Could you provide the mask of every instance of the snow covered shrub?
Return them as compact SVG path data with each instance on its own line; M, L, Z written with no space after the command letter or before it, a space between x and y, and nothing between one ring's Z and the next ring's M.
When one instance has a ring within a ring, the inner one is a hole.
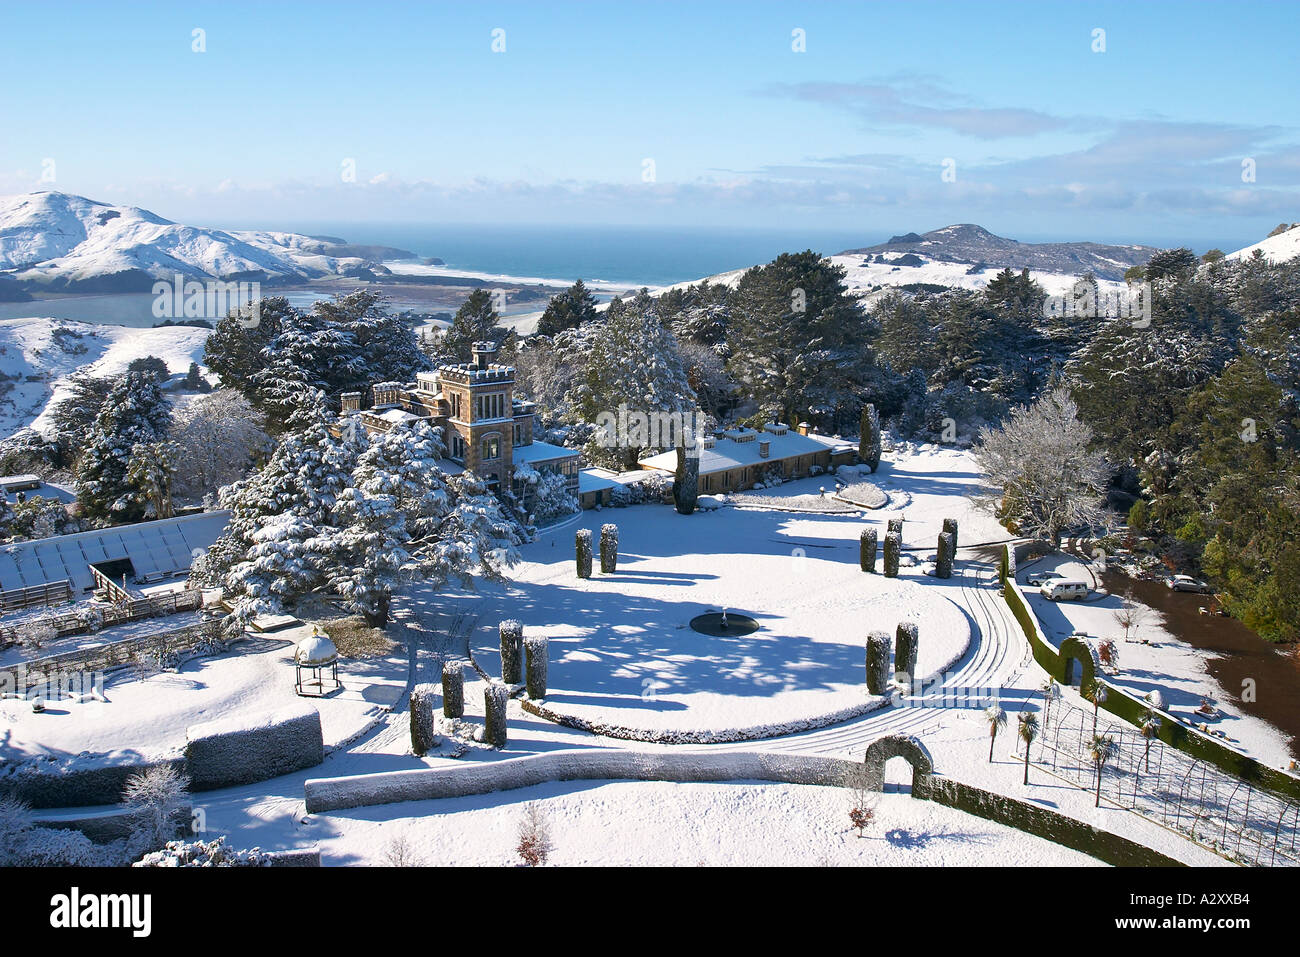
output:
M952 574L954 545L952 532L943 532L938 536L937 553L935 567L935 576L944 579L950 578Z
M877 531L873 528L865 528L860 535L860 565L864 572L874 573L875 569L877 549Z
M438 739L435 730L433 706L435 694L434 686L422 683L412 690L410 697L410 729L413 754L422 757L438 745Z
M424 862L414 849L406 835L401 835L389 841L383 857L384 865L391 867L424 867Z
M942 526L942 531L946 533L951 533L952 537L953 552L952 555L955 561L955 553L958 543L958 523L956 519L948 518L944 518Z
M241 851L225 846L226 837L222 836L210 842L198 841L191 842L179 841L168 842L163 849L149 853L133 864L134 867L259 867L270 866L273 860L272 855L257 848Z
M505 685L496 680L487 685L484 692L485 703L484 741L495 748L504 748L507 742L507 705L509 698L509 691Z
M545 469L534 473L539 476L533 484L533 498L531 510L533 522L539 526L549 525L578 511L580 507L578 500L569 490L569 479L561 473L552 469Z
M445 718L452 719L462 718L464 714L464 685L463 662L456 660L444 662L442 669L443 714Z
M39 867L102 867L126 863L124 844L120 841L110 845L97 845L78 830L32 827L24 832L11 852L14 856L13 864L18 866Z
M883 548L884 573L886 578L897 578L901 553L901 534L891 530L885 537Z
M618 528L616 524L609 523L602 525L601 529L600 548L601 574L612 574L616 571L618 552Z
M865 788L858 787L853 789L853 795L849 815L852 826L857 829L859 838L863 837L865 831L874 821L875 817L874 808L871 806L874 800L872 792Z
M699 491L699 454L690 454L684 446L677 446L677 467L673 487L673 496L676 509L680 514L689 515L693 513L696 507Z
M520 825L517 852L522 862L527 866L538 866L546 862L553 850L548 823L542 810L534 803L531 802L525 806L523 819Z
M18 856L19 846L32 827L32 817L30 808L23 802L10 797L0 798L0 867L15 866L19 863Z
M527 693L531 699L539 700L545 697L547 689L549 641L545 635L529 635L525 641L527 652L526 670L527 674Z
M579 529L575 537L576 561L576 569L577 577L583 579L590 578L592 573L593 553L592 548L591 531L587 529Z
M523 626L519 621L511 619L500 622L499 627L501 663L501 680L508 685L516 685L522 683L522 658Z
M919 646L919 629L916 623L908 621L898 622L895 637L895 671L908 676L909 681L915 679Z
M885 694L888 688L891 640L886 632L873 632L868 635L866 646L866 679L869 693L875 695Z
M136 821L134 831L149 848L155 849L164 846L169 838L176 835L178 814L189 809L189 778L170 765L157 765L133 775L127 780L122 797L123 806L135 812Z
M901 537L903 529L903 519L899 518L893 518L888 520L887 527L887 533L897 533Z

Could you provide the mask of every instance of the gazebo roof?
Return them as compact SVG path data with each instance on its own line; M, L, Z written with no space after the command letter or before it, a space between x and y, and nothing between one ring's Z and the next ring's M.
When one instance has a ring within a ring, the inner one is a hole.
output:
M299 642L295 649L294 658L296 664L304 666L319 666L333 663L337 660L338 654L336 646L327 636L318 633L305 638Z

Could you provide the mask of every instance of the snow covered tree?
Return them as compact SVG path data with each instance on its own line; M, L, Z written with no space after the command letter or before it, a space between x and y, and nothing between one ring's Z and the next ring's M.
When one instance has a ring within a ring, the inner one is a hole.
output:
M500 344L508 335L508 331L500 323L500 315L495 307L492 291L480 288L472 291L454 315L452 322L439 341L436 347L441 361L454 363L471 361L473 343L479 341L492 341Z
M116 521L134 521L145 515L146 501L127 476L132 449L137 445L153 443L163 439L172 421L170 406L152 376L138 372L124 375L115 381L100 412L89 430L86 448L78 465L76 477L79 501L85 513L95 518L111 518Z
M667 413L690 414L696 409L696 399L672 332L662 325L651 304L629 306L599 325L587 339L588 355L583 377L572 390L571 403L586 421L595 422L602 414L615 415L622 406L629 413ZM677 436L633 435L630 427L628 435L616 437L621 445L621 465L626 468L635 468L641 449L648 447L659 448L676 443Z
M141 442L132 447L126 470L126 480L138 493L144 503L144 518L167 518L174 514L172 502L172 485L179 468L180 457L178 448L173 442Z
M860 566L864 572L874 573L875 569L877 549L877 531L873 528L864 528L860 534Z
M514 479L529 483L529 489L524 492L530 502L529 513L534 524L541 526L549 525L578 511L581 505L570 490L568 477L553 468L538 470L524 462L515 468Z
M50 414L49 434L58 447L62 460L69 465L79 458L89 439L92 427L103 409L117 381L117 377L96 377L80 372L71 377L66 384L67 394L54 405Z
M123 790L121 803L137 817L136 833L141 835L149 850L161 849L175 834L178 828L177 816L189 805L189 778L170 765L157 765L130 776Z
M237 390L250 397L253 374L265 367L265 359L261 352L279 335L284 319L298 315L285 297L269 297L234 310L216 323L214 330L206 341L204 363L220 380L223 386Z
M521 683L523 679L523 624L514 618L499 623L499 642L501 661L501 680L508 685L516 685Z
M616 524L606 523L601 526L600 550L601 574L612 574L616 572L618 555L618 528Z
M184 464L177 477L175 484L177 495L197 501L242 477L255 456L268 448L269 440L264 428L264 418L241 393L224 388L194 399L175 416L170 436L178 447L180 459Z
M521 860L525 865L533 867L545 864L554 849L550 833L549 825L540 807L535 802L529 802L524 809L524 816L519 828L518 842L516 850Z
M596 300L579 278L572 286L551 298L538 323L537 333L541 335L552 335L593 320L597 317Z
M974 454L977 463L985 473L989 489L981 499L1005 520L1016 524L1022 534L1041 535L1058 544L1064 530L1079 526L1094 527L1105 515L1099 504L1111 472L1102 454L1091 449L1092 429L1078 420L1077 407L1065 389L1058 388L1040 398L1034 405L1016 408L1002 428L982 428Z
M878 467L881 455L881 430L879 416L874 404L869 403L864 406L861 414L860 429L859 457L870 469L874 473Z
M1095 806L1099 808L1103 767L1117 757L1119 752L1119 747L1110 736L1094 734L1088 747L1088 753L1094 765L1096 790L1095 795Z
M997 701L995 701L984 710L984 718L990 729L990 742L988 758L988 763L992 763L995 743L998 732L1006 727L1007 721L1007 714Z
M592 551L591 533L590 529L579 529L575 534L575 549L576 571L577 577L581 579L590 578L592 573L593 556Z

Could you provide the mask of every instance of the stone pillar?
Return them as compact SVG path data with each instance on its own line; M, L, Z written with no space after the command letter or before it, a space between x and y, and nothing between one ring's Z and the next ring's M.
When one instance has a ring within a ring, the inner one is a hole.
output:
M443 716L450 719L458 719L464 716L464 685L463 662L455 660L444 662L442 670Z
M509 698L509 691L505 685L494 680L485 687L485 726L484 739L487 744L497 748L503 748L507 742L507 705Z
M544 635L529 635L525 642L526 652L526 664L527 692L530 699L539 700L546 696L548 671L548 638Z
M863 571L871 573L875 571L877 547L877 530L873 528L867 528L860 533L860 564Z
M869 693L873 695L882 695L887 692L889 685L890 648L891 642L890 636L884 632L871 632L866 641L866 680Z
M523 626L519 621L511 619L501 622L499 626L501 663L501 680L508 685L517 685L523 682L522 665Z

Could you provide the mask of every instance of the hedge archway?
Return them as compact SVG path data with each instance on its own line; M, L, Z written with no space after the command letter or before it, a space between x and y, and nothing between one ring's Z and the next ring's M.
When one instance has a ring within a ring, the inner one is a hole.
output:
M1095 681L1095 676L1099 666L1095 651L1091 645L1074 636L1070 636L1062 642L1059 652L1062 664L1062 683L1071 686L1078 670L1080 692L1085 692Z
M913 773L912 784L912 796L921 798L926 791L933 768L933 761L927 750L918 738L908 736L891 735L877 740L868 747L865 754L866 776L866 785L869 790L884 791L884 771L887 761L896 757L902 757L911 765Z

